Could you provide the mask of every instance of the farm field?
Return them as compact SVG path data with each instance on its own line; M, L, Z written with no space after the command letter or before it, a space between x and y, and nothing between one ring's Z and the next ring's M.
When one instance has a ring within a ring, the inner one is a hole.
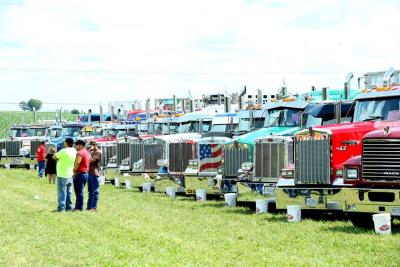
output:
M8 132L10 127L14 124L29 124L33 123L33 116L32 112L14 111L0 111L0 138L8 137ZM41 120L55 120L55 112L37 112L37 120L38 124ZM70 113L62 113L63 119L68 120L75 121L77 116Z
M101 196L98 213L80 212L56 213L52 212L56 207L56 185L50 185L44 180L38 180L34 171L0 169L0 265L49 266L59 265L76 266L98 265L105 266L129 265L138 266L173 266L177 265L194 266L387 266L398 266L400 262L400 229L398 221L392 236L376 236L372 230L355 228L347 221L316 220L306 219L297 224L287 223L285 214L256 215L251 210L242 207L225 208L223 202L213 201L198 203L189 198L170 199L161 194L125 190L106 185L101 188Z

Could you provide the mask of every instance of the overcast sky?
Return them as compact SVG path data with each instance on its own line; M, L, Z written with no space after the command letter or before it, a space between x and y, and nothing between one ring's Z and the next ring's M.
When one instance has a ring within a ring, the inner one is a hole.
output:
M0 0L0 74L1 102L18 102L25 99L38 98L45 102L104 103L110 100L142 99L156 97L187 96L187 91L191 90L193 95L215 92L237 92L245 85L252 89L260 88L266 93L275 93L284 77L290 92L305 91L313 85L320 87L342 88L347 73L353 71L357 77L368 71L386 70L391 66L400 69L400 1L328 1L208 0L147 0L143 1L59 0L30 0L22 1Z

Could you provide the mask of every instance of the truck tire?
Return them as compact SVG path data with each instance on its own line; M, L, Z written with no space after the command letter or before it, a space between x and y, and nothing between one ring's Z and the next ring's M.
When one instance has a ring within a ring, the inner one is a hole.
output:
M354 227L366 228L370 229L374 228L374 222L373 224L372 214L368 213L350 213L348 216Z

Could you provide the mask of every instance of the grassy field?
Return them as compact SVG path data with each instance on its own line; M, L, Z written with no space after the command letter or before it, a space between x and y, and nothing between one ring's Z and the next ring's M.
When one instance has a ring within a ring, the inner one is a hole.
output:
M187 198L170 199L160 194L132 192L107 185L101 188L101 197L98 213L84 212L52 213L56 206L56 189L54 185L47 184L45 180L37 180L33 171L0 169L0 265L47 266L51 265L74 266L98 265L105 266L172 266L176 265L195 266L346 266L398 266L400 262L400 230L397 225L392 236L376 236L372 230L356 229L347 221L304 220L297 224L287 223L284 214L256 215L247 208L225 208L222 202L211 201L204 203L199 203Z
M10 127L14 124L28 124L33 123L33 112L13 111L0 111L0 138L8 137L8 132ZM42 120L55 120L55 112L37 112L37 122L40 122ZM76 115L69 113L63 113L63 119L70 120L76 120Z

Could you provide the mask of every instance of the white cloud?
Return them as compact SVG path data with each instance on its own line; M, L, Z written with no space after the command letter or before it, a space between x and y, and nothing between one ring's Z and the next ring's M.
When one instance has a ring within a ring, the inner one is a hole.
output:
M360 76L367 71L383 70L399 62L399 52L400 38L397 34L399 5L393 1L280 1L255 1L223 0L185 1L181 0L163 1L94 1L90 0L50 1L27 0L24 4L4 7L0 27L0 87L9 92L7 102L33 97L55 102L97 102L110 100L143 98L159 96L186 95L189 89L198 94L219 90L223 92L225 87L235 92L244 86L272 91L279 87L284 76L291 91L306 91L311 85L341 88L347 72L354 71Z

